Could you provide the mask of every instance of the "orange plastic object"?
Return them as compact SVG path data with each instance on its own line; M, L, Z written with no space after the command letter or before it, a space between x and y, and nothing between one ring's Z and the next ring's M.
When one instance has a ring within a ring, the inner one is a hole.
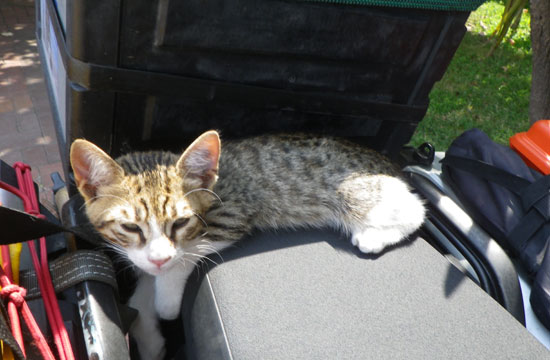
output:
M546 175L550 174L550 120L539 120L526 132L519 133L514 135L510 138L510 147L519 153L528 166Z

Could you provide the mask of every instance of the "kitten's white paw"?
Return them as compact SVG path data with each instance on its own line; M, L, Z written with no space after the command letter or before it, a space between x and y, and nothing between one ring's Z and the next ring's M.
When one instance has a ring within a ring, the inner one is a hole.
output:
M353 232L351 240L352 244L358 247L361 252L371 254L376 254L381 252L386 247L397 243L402 240L402 235L400 231L395 229L381 229L369 228L365 230Z

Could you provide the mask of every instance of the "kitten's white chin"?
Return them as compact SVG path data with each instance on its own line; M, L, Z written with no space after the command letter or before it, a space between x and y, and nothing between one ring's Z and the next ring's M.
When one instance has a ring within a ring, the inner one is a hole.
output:
M160 268L153 266L138 266L141 270L153 276L158 276L164 274L168 271L173 267L173 263L171 262L169 263L164 265Z

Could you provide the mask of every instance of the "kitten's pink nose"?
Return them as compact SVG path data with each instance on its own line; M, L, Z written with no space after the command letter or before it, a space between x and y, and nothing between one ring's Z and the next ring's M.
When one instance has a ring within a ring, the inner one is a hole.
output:
M172 257L167 257L158 259L154 258L148 257L148 260L152 263L154 264L159 268L164 264L168 262L171 258Z

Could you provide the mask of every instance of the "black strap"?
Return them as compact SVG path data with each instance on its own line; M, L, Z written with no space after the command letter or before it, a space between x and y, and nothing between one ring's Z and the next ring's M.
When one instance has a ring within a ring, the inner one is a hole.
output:
M544 176L532 183L525 179L517 176L480 160L461 157L453 155L446 155L446 157L441 161L443 165L468 172L476 176L504 187L518 196L522 202L522 206L526 213L515 227L506 236L509 243L519 254L523 253L529 242L529 241L542 226L550 220L550 176Z
M546 220L550 220L550 176L544 176L539 179L533 183L523 189L520 194L522 203L524 209L529 209L535 207Z
M527 180L510 173L480 160L451 155L447 155L440 161L443 165L469 172L478 177L480 177L492 182L498 184L519 195L521 195L523 189L527 188L532 183Z
M63 232L69 232L75 234L81 239L95 245L99 244L98 238L94 236L95 232L90 224L84 224L78 227L71 228L67 228L61 225L34 216L18 210L0 206L0 226L1 230L0 239L0 245L5 245L22 242L39 238L43 236L47 236Z
M527 212L512 231L508 235L508 240L522 253L527 245L527 239L529 239L545 224L550 220L550 177L546 176L539 179L530 185L521 190L522 207L529 210Z
M521 253L527 244L527 240L531 238L539 229L546 221L544 217L534 208L527 212L527 213L507 236L508 240L515 250Z
M81 282L90 280L99 281L108 284L116 291L118 291L116 279L116 275L109 257L101 252L88 250L78 250L61 256L55 260L49 263L49 266L53 284L56 294ZM24 287L27 291L26 300L40 297L41 295L35 271L31 270L20 271L20 286Z

